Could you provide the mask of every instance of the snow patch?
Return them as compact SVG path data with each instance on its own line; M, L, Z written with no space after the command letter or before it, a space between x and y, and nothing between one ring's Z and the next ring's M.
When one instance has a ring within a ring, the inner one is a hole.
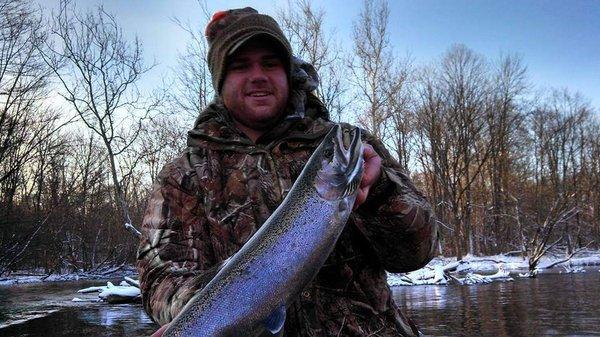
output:
M62 274L44 274L43 271L25 271L15 272L5 277L0 277L0 286L8 286L18 284L23 284L49 282L59 282L85 280L104 279L122 276L134 276L137 272L135 267L131 265L119 265L86 272L80 271Z
M465 285L488 283L495 281L514 281L513 276L528 277L532 276L528 268L528 260L518 256L501 255L481 256L466 255L462 260L458 261L454 258L444 257L436 257L425 267L416 271L400 274L388 274L388 285L393 286L424 285L466 284ZM558 273L578 273L585 272L584 266L591 266L600 265L600 251L584 250L568 261L561 263L549 270L548 267L565 258L562 254L556 254L543 257L533 274L537 274L543 270Z
M140 288L132 285L129 283L139 284L139 281L129 278L129 281L122 281L117 287L111 282L107 282L106 286L97 286L81 289L76 292L81 293L86 293L99 292L98 296L99 300L114 303L133 302L139 300L141 297L141 293ZM83 300L76 297L72 301L78 302Z

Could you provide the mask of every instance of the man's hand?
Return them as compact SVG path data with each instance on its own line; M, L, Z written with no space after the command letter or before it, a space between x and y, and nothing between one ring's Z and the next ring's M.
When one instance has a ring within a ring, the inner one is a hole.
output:
M169 324L165 324L158 330L151 335L151 337L158 337L162 336L162 335L167 328L168 328Z
M368 144L364 144L364 159L363 174L358 193L353 209L357 208L363 203L364 203L369 193L371 187L376 183L379 178L381 174L381 164L382 160L380 156L376 153L372 146Z

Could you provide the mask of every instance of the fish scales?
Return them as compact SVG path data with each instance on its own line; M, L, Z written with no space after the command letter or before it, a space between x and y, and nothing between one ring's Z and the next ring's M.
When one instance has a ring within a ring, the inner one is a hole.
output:
M344 227L356 198L357 187L362 175L362 144L358 127L349 132L336 124L315 151L281 204L260 228L238 252L228 259L219 272L206 286L193 297L162 336L223 336L250 335L248 331L257 331L269 317L290 303L314 277L327 259Z

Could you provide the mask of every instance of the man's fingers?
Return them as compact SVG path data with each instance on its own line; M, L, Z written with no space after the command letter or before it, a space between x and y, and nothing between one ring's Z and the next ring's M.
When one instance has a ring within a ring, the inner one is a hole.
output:
M368 188L360 188L357 195L353 208L353 210L354 210L359 207L362 203L364 203L367 197L368 193Z
M369 191L372 185L378 180L381 173L381 158L373 148L370 144L364 144L363 153L364 162L363 167L363 175L359 186L359 190L353 206L353 210L357 208L366 201Z
M379 156L371 145L367 143L363 143L363 151L365 160L368 158Z
M379 178L381 166L381 158L376 152L370 144L364 144L364 150L363 154L364 162L364 168L363 177L360 186L363 187L367 187L373 185L377 180Z

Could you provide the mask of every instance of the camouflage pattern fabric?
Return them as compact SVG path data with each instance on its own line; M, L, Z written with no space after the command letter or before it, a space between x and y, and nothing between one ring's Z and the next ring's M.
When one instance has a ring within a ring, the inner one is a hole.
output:
M308 96L318 88L319 82L319 77L313 65L297 57L292 56L291 76L292 88L289 100L290 110L286 117L288 119L302 118L306 115L305 110L308 100Z
M333 123L322 118L327 113L313 95L308 95L306 117L285 120L259 138L255 144L234 128L228 113L218 98L201 114L188 137L188 150L163 168L153 188L143 220L143 237L139 247L137 266L139 270L144 307L150 316L161 325L170 322L180 311L191 297L215 275L224 260L237 252L279 205L315 148ZM316 277L288 309L283 336L416 336L419 331L394 301L386 281L386 270L393 272L407 272L424 266L432 258L437 238L437 228L431 217L430 206L422 194L417 190L378 140L366 134L365 139L383 158L382 177L373 187L366 202L353 213L334 250Z

